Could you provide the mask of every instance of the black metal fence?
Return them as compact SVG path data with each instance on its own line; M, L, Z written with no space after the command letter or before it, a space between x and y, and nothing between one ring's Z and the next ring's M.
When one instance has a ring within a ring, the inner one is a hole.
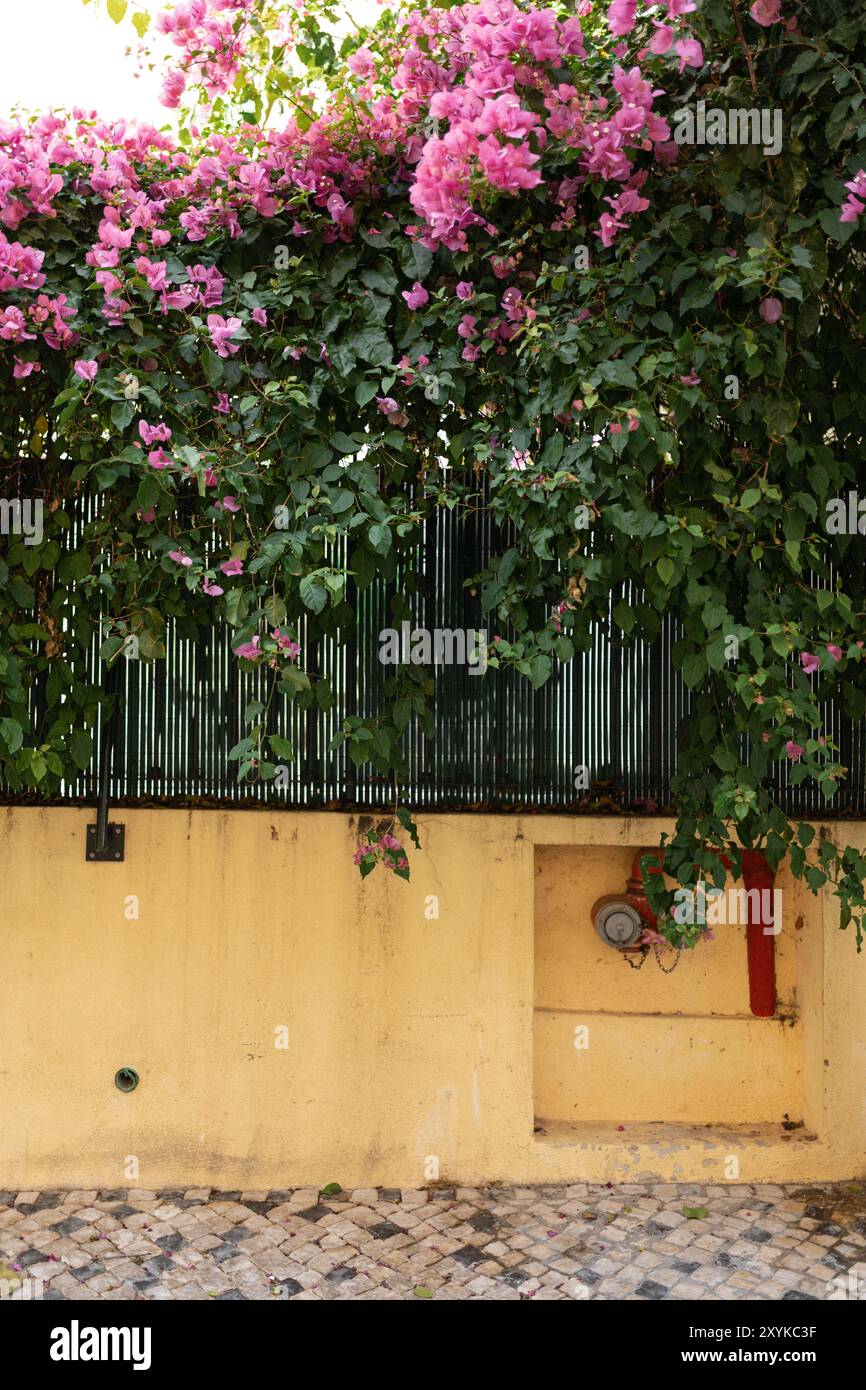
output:
M670 662L676 624L669 619L656 643L620 648L598 631L589 651L554 669L553 678L536 693L522 676L492 669L477 675L470 664L435 665L435 737L406 732L410 773L400 798L415 807L612 811L665 809L677 760L677 729L689 717L690 695ZM111 743L111 801L273 804L298 807L383 807L394 802L394 785L365 767L356 770L343 748L331 752L330 744L347 714L375 714L388 670L380 661L380 632L392 625L385 586L375 584L354 597L358 633L349 646L321 640L311 644L302 628L303 665L330 677L337 695L331 709L304 711L280 695L271 704L268 729L291 741L295 754L275 783L237 782L237 764L228 760L229 749L245 735L244 712L247 703L265 697L272 672L239 670L227 629L209 630L190 640L168 625L165 658L152 663L120 658L120 704ZM492 545L491 522L483 514L461 519L442 511L429 528L414 560L428 594L415 605L413 624L431 631L486 628L489 642L495 634L463 581L482 567ZM786 787L786 767L779 765L775 790L782 805L793 814L822 817L866 815L866 727L829 710L827 731L838 743L849 780L831 803L814 786ZM63 786L61 800L94 799L98 788L98 753L89 769ZM87 673L102 684L105 673L94 641ZM587 767L591 787L579 786L578 768Z

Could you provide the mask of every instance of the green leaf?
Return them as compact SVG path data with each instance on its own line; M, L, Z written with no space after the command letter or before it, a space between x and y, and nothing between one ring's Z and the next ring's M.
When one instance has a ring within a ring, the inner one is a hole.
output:
M87 769L91 760L93 749L92 735L84 729L75 729L72 734L70 741L70 753L75 764L83 771Z
M110 18L118 25L124 18L128 8L128 0L107 0L107 10Z
M708 1209L704 1206L688 1207L690 1206L683 1206L682 1213L686 1218L694 1220L701 1219L706 1219L709 1215Z
M328 596L326 588L320 576L313 575L304 577L301 581L299 588L300 597L305 606L315 613L321 613L326 605Z
M21 748L23 741L23 732L21 726L16 720L7 717L0 719L0 736L3 740L9 753L15 753Z
M765 404L764 417L769 433L775 436L783 436L789 434L794 428L799 417L800 405L799 399L793 396L780 396L769 399Z
M433 1299L433 1293L428 1287L418 1285L413 1290L413 1294L416 1298L423 1299Z

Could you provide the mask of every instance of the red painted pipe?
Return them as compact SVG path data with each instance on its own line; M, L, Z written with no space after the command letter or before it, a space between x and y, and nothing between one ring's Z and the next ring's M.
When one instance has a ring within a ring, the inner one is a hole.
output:
M773 903L774 875L762 851L742 851L743 877L747 893L753 888L757 890L757 910L752 898L748 896L747 955L748 961L750 1004L752 1013L759 1017L772 1017L776 1011L775 935L767 930L761 916L762 890L768 890Z
M761 915L762 891L768 891L773 902L774 875L762 851L745 851L741 854L743 880L746 888L748 909L747 936L747 954L750 1006L753 1015L759 1017L773 1017L776 1009L775 949L775 934L771 931L767 931ZM640 862L643 857L655 854L657 861L648 868L651 873L662 873L659 851L644 850L637 851L634 857L631 877L627 886L627 898L651 927L655 927L657 921L643 892ZM722 855L722 862L727 870L731 870L731 861ZM751 889L757 889L756 899L748 896Z

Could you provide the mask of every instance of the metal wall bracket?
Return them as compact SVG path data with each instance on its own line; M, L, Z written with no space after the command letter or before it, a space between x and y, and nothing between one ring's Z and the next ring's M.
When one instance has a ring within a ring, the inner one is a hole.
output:
M125 828L124 824L109 823L106 828L107 833L101 846L99 842L98 825L94 824L87 824L86 847L86 860L90 862L123 862L125 857Z

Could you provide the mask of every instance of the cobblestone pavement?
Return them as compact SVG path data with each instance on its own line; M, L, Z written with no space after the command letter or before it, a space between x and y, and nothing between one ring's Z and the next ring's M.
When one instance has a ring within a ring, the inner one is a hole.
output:
M206 1189L154 1193L144 1190L0 1193L0 1274L19 1297L29 1286L10 1281L43 1280L45 1298L74 1300L407 1299L791 1299L866 1298L866 1182L807 1188L769 1186L577 1185L406 1190L219 1192Z

